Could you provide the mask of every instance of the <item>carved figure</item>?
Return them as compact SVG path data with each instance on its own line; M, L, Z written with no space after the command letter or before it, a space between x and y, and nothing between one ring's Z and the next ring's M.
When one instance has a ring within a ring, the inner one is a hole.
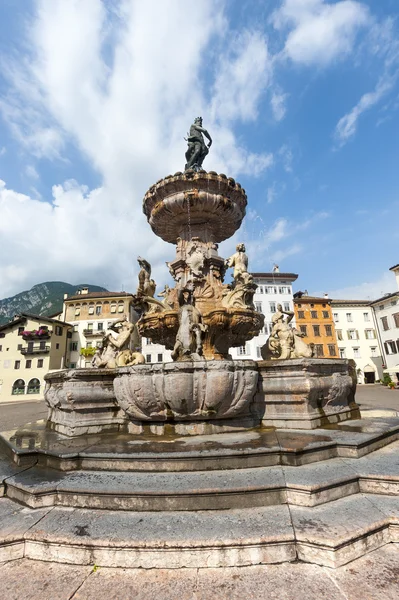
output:
M177 333L176 340L172 354L172 360L198 360L202 354L202 336L207 328L202 322L202 316L198 309L195 308L192 290L186 287L178 290L178 299L180 307L179 312L179 328Z
M205 251L203 247L195 241L192 241L188 244L186 254L187 254L186 263L190 270L193 275L198 278L202 278L204 276L203 272L205 263Z
M223 292L222 305L227 308L234 308L232 307L254 310L253 297L257 287L250 278L248 282L245 282L239 279L237 283L226 286Z
M312 355L312 349L301 339L305 336L295 328L290 327L290 323L294 316L294 312L290 311L284 311L281 304L277 304L277 311L272 317L273 326L272 331L266 343L261 349L261 355L264 360L276 359L310 358ZM287 318L283 317L287 314Z
M130 363L126 362L128 358L133 361L132 353L129 348L130 342L135 326L134 324L128 321L126 314L123 317L114 323L108 332L104 335L101 347L96 352L92 360L92 366L98 368L115 368L119 366L125 366Z
M212 144L212 140L207 130L202 127L202 117L196 117L191 127L186 139L188 143L188 148L185 155L186 159L185 171L192 169L198 171L202 168L202 164ZM208 146L206 146L203 135L209 140Z
M163 299L161 303L165 308L166 309L173 309L173 301L171 298L172 291L168 285L166 284L163 290L159 293L158 292L158 297L163 297Z
M149 262L139 256L137 260L141 268L138 275L139 285L137 291L137 295L141 295L145 296L154 297L156 287L156 283L151 277L151 266Z
M248 258L246 254L246 249L244 243L239 243L236 247L236 253L227 259L226 258L225 264L227 268L234 267L233 276L235 285L240 281L245 284L249 283L253 281L253 277L248 271Z

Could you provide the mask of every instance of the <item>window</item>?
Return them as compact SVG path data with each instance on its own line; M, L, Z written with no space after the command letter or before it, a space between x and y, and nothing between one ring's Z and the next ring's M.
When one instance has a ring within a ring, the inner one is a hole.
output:
M343 335L342 330L336 330L337 339L340 341L344 340L343 339Z
M78 332L78 325L74 325L73 328L73 332Z
M46 342L44 341L40 341L39 345L39 349L41 350L45 350L46 348Z
M261 358L261 348L262 347L258 346L256 348L256 356L257 358Z
M22 344L18 344L17 349L19 351L21 351L23 346Z
M359 339L358 334L356 330L348 330L348 339L351 340L355 340Z
M375 339L375 331L372 329L366 329L365 331L365 335L366 339Z
M119 303L118 306L118 313L123 313L124 309L124 307L123 303Z
M12 395L20 395L25 393L25 384L24 380L20 379L19 379L15 381L12 387Z
M395 323L395 327L398 328L399 328L399 313L395 313L394 312L393 317Z
M150 338L146 338L146 343L147 345L151 345L152 343L151 339Z
M326 336L331 337L332 335L332 326L330 325L325 325L325 328Z
M356 349L354 346L353 351L354 358L360 358L360 348L356 347Z
M299 308L303 307L302 306L302 304L298 303L297 306Z
M116 305L117 304L111 304L110 311L112 313L116 313L117 308Z
M396 345L394 341L389 341L384 344L386 352L389 355L398 353L397 352L397 350Z
M256 290L257 293L263 294L263 287L262 285L258 285L257 289Z
M2 345L0 345L0 351L2 351Z
M324 355L323 345L321 344L315 344L314 349L316 358L317 357L323 357Z
M72 362L71 362L69 366L71 369L75 369L76 367L76 363Z
M277 312L276 311L276 303L274 302L270 302L269 304L270 308L270 312L273 313Z
M151 363L151 354L147 354L146 357L146 361L147 363Z
M91 341L86 343L86 348L91 348L92 346L92 342Z
M96 308L96 315L100 315L102 311L102 307L101 305L97 305Z
M76 307L78 308L75 308L75 316L79 316L80 314L80 307Z
M34 378L29 381L27 389L27 394L36 394L40 393L40 381L36 378Z
M334 322L339 322L339 317L338 313L333 313L333 318Z
M300 332L306 336L307 336L307 326L305 325L300 325Z
M59 343L56 343L55 347L57 351L59 349L60 345Z
M289 294L290 292L290 288L285 286L281 286L280 288L279 286L279 293L282 294Z
M20 362L20 360L16 360L14 364L14 369L20 369L21 360Z
M305 317L304 312L303 310L299 310L298 313L298 319L304 319Z
M37 367L40 368L44 367L43 366L43 359L38 359L37 363Z
M329 318L329 312L324 310L322 312L323 318Z
M397 300L392 300L391 302L391 306L395 306L397 304Z
M341 348L339 350L340 357L341 359L345 359L346 358L345 349Z
M366 313L363 313L363 317L365 322L369 322L370 320L370 316L368 312L364 312Z
M352 313L346 313L346 318L347 322L353 322Z
M0 332L0 338L4 338L5 337L5 333L4 332Z
M267 286L267 293L272 294L276 294L277 292L277 287L273 286Z
M62 332L62 327L57 325L55 328L55 335L58 336L62 336L63 330Z
M383 310L385 306L384 304L383 304L379 306L379 310Z
M97 326L98 331L103 331L103 322L99 322L98 321Z
M285 302L283 303L284 311L290 311L290 306L289 302Z
M27 360L26 360L25 364L25 368L31 368L32 361L33 360L29 359Z
M320 326L318 325L313 325L313 330L315 338L316 337L320 337Z
M157 358L158 362L163 362L163 354L161 353L159 354L158 354Z
M370 347L371 356L377 356L377 347Z
M384 317L382 317L381 320L382 326L384 331L389 330L388 319L386 316Z
M245 345L243 346L241 346L237 348L238 355L245 355L247 354L247 350Z
M311 318L316 319L318 318L318 314L317 311L312 310L311 313Z
M336 348L334 344L329 344L328 346L329 356L334 357L337 355L336 350Z
M262 313L262 302L257 301L256 300L254 304L255 306L255 311L261 313Z
M78 342L71 342L69 345L69 350L72 351L77 351L78 349Z

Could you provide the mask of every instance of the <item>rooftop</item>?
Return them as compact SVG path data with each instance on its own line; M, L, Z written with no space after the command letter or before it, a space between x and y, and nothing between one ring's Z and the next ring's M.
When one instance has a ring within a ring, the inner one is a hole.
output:
M88 298L92 299L101 298L128 297L126 296L132 297L133 295L132 293L124 292L125 291L119 292L112 292L106 291L108 292L92 292L76 294L65 298L65 301L78 300L84 300Z
M316 297L308 295L308 294L301 291L297 291L299 292L294 293L294 301L298 301L307 302L305 301L316 302L331 303L331 299L327 297Z
M44 316L36 315L28 313L20 313L11 320L1 326L0 325L0 330L5 329L20 323L24 323L28 319L35 320L41 323L50 323L62 326L71 326L69 323L48 317Z
M255 278L279 279L290 279L294 282L298 277L298 275L293 273L271 272L266 273L264 272L259 273L257 272L252 272L251 275Z
M370 305L372 301L370 300L358 300L338 299L332 299L331 302L332 305L337 305L335 306L342 305L355 305L368 306Z
M399 291L397 291L395 292L386 294L383 296L377 299L370 302L370 305L373 305L384 301L394 297L399 297Z

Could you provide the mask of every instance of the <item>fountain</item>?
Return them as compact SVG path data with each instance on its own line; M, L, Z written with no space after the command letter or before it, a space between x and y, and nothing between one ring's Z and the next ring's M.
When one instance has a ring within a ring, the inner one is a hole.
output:
M93 368L64 370L47 374L45 398L49 408L48 421L34 423L0 435L0 469L6 499L38 510L39 522L11 540L0 538L0 555L4 561L18 556L17 544L26 557L79 564L149 567L211 567L302 560L335 567L381 544L381 517L370 516L363 542L347 527L338 541L318 540L316 534L301 530L300 509L339 500L365 489L363 471L337 463L337 456L353 461L395 440L399 434L399 419L393 417L370 420L362 419L355 401L356 376L352 361L316 358L291 323L292 314L278 307L269 339L262 350L262 360L232 360L228 348L242 345L260 332L265 318L252 305L256 286L249 271L245 245L240 243L227 260L218 255L218 244L232 236L241 226L247 204L246 192L236 180L201 168L212 141L198 118L190 128L185 171L169 175L150 187L143 200L143 210L154 233L176 247L175 257L166 264L176 285L166 287L157 295L149 261L138 256L140 269L134 303L140 317L136 326L142 335L172 350L172 363L147 364L131 343L134 326L124 316L104 336L103 344L93 359ZM370 491L387 489L381 474L381 486L373 480ZM303 529L315 518L312 512L304 517ZM224 283L225 273L233 268L232 283ZM2 462L2 452L12 463Z

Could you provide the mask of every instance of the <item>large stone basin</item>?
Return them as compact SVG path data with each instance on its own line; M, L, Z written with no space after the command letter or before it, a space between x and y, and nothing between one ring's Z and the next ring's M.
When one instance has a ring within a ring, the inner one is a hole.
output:
M116 374L114 381L114 389L117 402L132 421L156 421L160 422L171 421L199 421L221 419L249 416L249 408L257 389L258 375L257 364L253 361L217 360L143 365L121 368Z

